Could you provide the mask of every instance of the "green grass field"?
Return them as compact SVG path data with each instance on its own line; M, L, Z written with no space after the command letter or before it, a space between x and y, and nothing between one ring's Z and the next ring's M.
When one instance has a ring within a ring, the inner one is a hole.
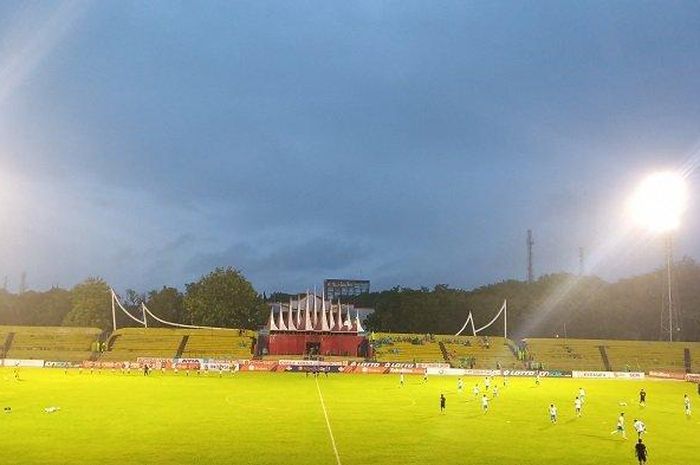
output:
M0 406L13 408L0 417L3 464L337 464L319 394L322 394L342 465L379 464L634 464L632 420L640 416L648 427L649 464L694 464L700 462L700 402L695 385L686 382L544 379L539 387L529 378L511 378L485 416L470 390L481 378L465 378L465 393L457 394L455 377L431 377L426 385L420 376L408 376L402 389L397 375L333 375L315 380L302 374L253 373L201 376L155 372L148 378L134 371L129 375L104 371L100 374L58 369L21 369L19 381L15 380L11 369L1 369ZM588 391L583 418L575 418L572 402L580 385ZM626 411L628 440L610 435L620 411ZM682 397L687 392L698 410L690 420L684 416ZM553 401L559 406L559 424L550 424L546 407ZM636 402L640 387L648 391L648 407L641 409ZM439 393L447 395L447 413L439 413ZM60 406L58 413L43 412L48 406Z

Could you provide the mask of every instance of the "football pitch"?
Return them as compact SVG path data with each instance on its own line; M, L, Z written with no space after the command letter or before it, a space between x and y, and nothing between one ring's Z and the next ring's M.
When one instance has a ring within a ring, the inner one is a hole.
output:
M0 418L3 463L20 464L302 464L355 465L366 464L637 464L633 452L636 436L631 423L638 417L646 423L650 464L682 465L700 463L700 398L693 383L647 380L584 380L543 378L538 387L532 378L509 378L505 388L501 377L492 382L499 385L499 396L491 401L486 415L471 391L477 381L484 393L483 378L464 378L464 393L457 393L457 377L431 377L425 384L421 376L406 376L404 386L400 388L398 375L321 375L318 379L299 373L248 373L195 375L153 372L148 378L135 370L128 374L106 370L99 372L55 369L22 369L18 381L10 368L0 370L0 407L12 408ZM575 417L573 402L580 386L587 390L582 418ZM628 440L612 434L619 412L625 412ZM693 417L685 418L682 394L688 393L697 411ZM547 408L553 401L560 411L557 425L550 422ZM648 404L644 409L638 405L638 391L645 387ZM446 413L440 414L439 397L442 392L447 398ZM58 411L47 413L46 407L60 407Z

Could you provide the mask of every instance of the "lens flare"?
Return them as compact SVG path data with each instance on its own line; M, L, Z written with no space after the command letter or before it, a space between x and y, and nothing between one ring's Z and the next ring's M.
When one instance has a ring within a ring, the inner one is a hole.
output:
M672 172L659 172L649 176L638 186L629 202L629 210L636 223L653 233L662 233L671 231L678 228L682 216L687 207L688 191L684 178L679 174Z

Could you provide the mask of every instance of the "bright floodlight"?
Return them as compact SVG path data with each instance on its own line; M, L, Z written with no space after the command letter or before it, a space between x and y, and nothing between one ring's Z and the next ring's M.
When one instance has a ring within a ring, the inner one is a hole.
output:
M654 233L661 233L673 230L679 226L681 217L686 208L687 198L687 189L683 177L676 173L670 172L661 172L650 175L639 185L630 201L630 209L635 220L642 226Z

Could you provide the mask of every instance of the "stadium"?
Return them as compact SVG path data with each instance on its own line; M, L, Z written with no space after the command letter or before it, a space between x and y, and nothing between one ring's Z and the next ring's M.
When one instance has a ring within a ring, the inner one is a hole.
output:
M551 338L528 338L520 341L507 338L507 301L486 325L476 329L471 312L458 335L367 332L352 306L307 293L290 302L270 304L268 322L257 331L240 328L208 328L162 320L142 303L140 317L128 311L113 291L109 291L114 328L0 326L7 455L21 457L20 463L234 463L423 463L435 454L434 444L440 443L440 460L446 463L561 463L600 463L601 456L612 462L629 458L629 440L612 435L618 414L625 413L630 423L640 417L649 429L644 438L656 451L656 463L679 463L698 454L697 420L683 411L683 394L700 397L700 342ZM118 313L143 327L116 327ZM547 418L547 405L559 406L556 423ZM596 447L595 456L573 447L572 442ZM574 402L585 391L582 413L574 413ZM437 401L442 394L447 400L442 413ZM642 405L638 396L643 388L649 397ZM489 399L488 411L484 411L482 395ZM626 433L633 441L637 435L630 427ZM521 452L534 447L536 455Z
M430 465L695 465L700 463L700 101L700 6L697 1L473 2L411 0L176 2L172 1L5 0L0 7L0 465Z

